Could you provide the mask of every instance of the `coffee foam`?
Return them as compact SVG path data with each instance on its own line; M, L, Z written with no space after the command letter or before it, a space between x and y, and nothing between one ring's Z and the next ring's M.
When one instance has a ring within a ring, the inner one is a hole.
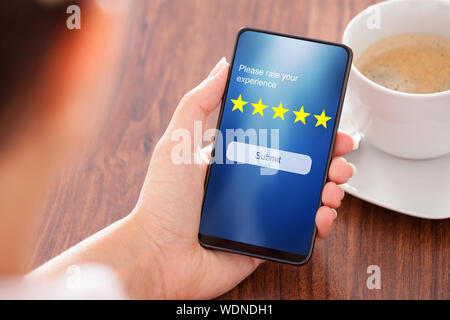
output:
M403 34L384 39L374 44L365 50L357 60L355 64L359 71L368 78L381 85L394 90L411 93L430 93L450 90L450 40L442 37L426 34Z

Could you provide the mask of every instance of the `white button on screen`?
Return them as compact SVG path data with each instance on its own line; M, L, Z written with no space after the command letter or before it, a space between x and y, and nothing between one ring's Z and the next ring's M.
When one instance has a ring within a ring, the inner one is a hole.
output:
M311 157L307 155L296 153L275 149L233 141L228 145L226 153L227 158L231 161L279 170L299 174L305 175L310 172L312 161Z

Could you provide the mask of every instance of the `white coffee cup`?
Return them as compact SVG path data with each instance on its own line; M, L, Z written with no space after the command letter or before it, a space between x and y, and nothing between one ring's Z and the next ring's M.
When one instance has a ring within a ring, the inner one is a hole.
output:
M379 85L362 75L356 67L352 65L346 97L345 108L352 108L346 112L351 114L352 120L356 127L369 142L380 150L399 157L411 159L425 159L434 158L450 152L450 90L442 92L427 94L414 94L395 91ZM343 43L352 48L354 55L354 62L371 45L385 38L405 33L426 33L441 36L450 39L450 0L391 0L374 5L355 16L346 27L343 37Z

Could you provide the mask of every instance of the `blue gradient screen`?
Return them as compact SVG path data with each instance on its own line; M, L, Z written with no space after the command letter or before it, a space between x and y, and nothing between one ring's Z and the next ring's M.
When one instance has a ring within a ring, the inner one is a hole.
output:
M309 253L316 213L318 208L325 171L349 56L347 50L339 46L246 30L241 33L237 44L221 121L219 128L222 139L216 139L215 160L211 167L203 205L200 227L201 234L287 252L305 255ZM228 133L242 129L246 134L233 136ZM249 159L241 160L239 153L246 152Z

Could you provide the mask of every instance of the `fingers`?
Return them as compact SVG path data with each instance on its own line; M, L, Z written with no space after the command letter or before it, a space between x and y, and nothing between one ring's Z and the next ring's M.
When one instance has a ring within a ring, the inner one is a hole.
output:
M330 181L325 184L322 194L322 202L324 205L319 208L316 216L317 236L318 239L322 239L328 236L332 229L333 223L337 216L337 211L334 209L340 207L345 192L336 184L342 184L348 181L348 179L356 173L356 169L354 165L347 162L344 158L336 157L331 162L328 175ZM353 141L348 139L350 136L342 134L336 143L337 149L335 147L335 154L345 153L351 151L350 144L353 146Z
M222 57L216 65L211 71L209 75L208 74L208 78L210 78L214 76L220 71L224 64L228 63L227 62L225 57Z
M225 58L222 58L213 69L208 77L204 80L196 87L183 96L177 109L197 110L198 109L207 115L219 105L224 91L227 77L229 64L227 62Z
M203 130L204 129L207 116L219 105L223 94L227 78L229 65L223 57L213 69L208 77L204 80L196 87L189 92L183 97L178 105L167 129L166 134L169 133L169 134L177 129L186 129L193 133L194 123L196 121L201 121Z
M335 156L341 156L346 154L352 151L352 150L356 150L358 147L359 142L353 139L349 134L342 132L338 132L336 136L336 139L333 154Z
M336 209L340 207L342 199L344 198L344 191L338 186L333 182L328 182L324 187L322 194L322 203L327 206L331 208L335 208Z
M333 226L333 223L337 216L337 212L335 209L339 207L344 196L344 191L333 182L328 182L324 187L322 194L322 202L324 205L319 208L316 216L317 236L320 239L327 237L331 231Z
M334 221L337 217L337 213L335 209L330 208L326 206L322 206L318 209L316 217L317 237L318 239L322 239L326 238L329 234L331 232Z
M347 182L349 178L353 176L356 172L356 168L353 164L349 163L344 159L339 157L335 157L331 162L329 170L328 175L329 180L334 182L337 184L342 184Z

